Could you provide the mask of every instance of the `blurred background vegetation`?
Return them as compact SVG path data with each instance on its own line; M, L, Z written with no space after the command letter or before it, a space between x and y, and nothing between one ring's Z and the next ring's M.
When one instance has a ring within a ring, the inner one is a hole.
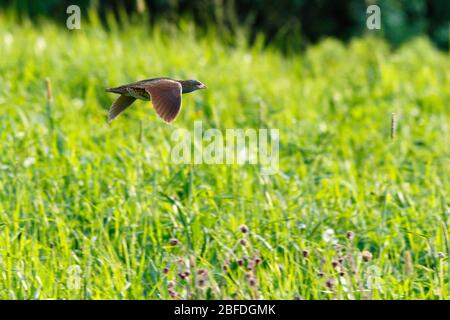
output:
M172 26L185 19L193 20L201 31L216 27L222 37L234 41L237 30L246 30L249 38L253 41L260 35L265 41L286 51L302 49L308 44L329 36L336 37L345 40L371 31L366 28L366 7L371 4L378 4L381 9L382 30L376 32L382 35L395 47L414 36L428 35L437 47L446 50L449 45L450 0L444 0L353 0L345 1L323 0L283 0L279 1L265 0L133 0L126 1L120 0L101 1L97 0L49 0L43 1L21 0L0 0L0 9L17 13L19 19L24 17L38 20L43 16L63 21L67 18L66 9L71 4L78 4L83 12L90 10L96 10L105 22L110 11L121 21L132 16L144 15L153 23L166 23Z

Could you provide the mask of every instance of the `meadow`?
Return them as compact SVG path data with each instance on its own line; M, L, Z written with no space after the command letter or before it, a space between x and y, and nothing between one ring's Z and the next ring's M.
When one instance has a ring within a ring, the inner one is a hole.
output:
M120 24L110 17L105 28L93 13L80 30L71 31L57 22L19 22L10 14L0 14L0 299L449 299L449 197L450 53L435 49L427 38L416 38L394 50L383 40L369 35L346 43L327 38L301 52L283 53L258 39L250 46L244 29L232 42L219 38L213 28L204 34L183 20L177 28L163 25L151 27L137 21ZM182 128L192 131L194 121L202 121L204 128L277 128L280 133L279 172L263 176L258 165L193 165L172 163L170 157L172 130ZM107 111L114 98L105 88L156 76L197 79L208 85L209 89L183 96L183 108L176 122L169 126L158 119L148 103L140 101L110 125L106 121ZM391 114L396 114L396 131L391 138Z

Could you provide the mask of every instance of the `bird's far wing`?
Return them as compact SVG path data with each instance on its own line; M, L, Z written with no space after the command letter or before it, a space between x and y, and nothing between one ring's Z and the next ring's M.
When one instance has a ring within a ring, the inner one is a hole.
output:
M108 116L108 122L110 122L116 118L119 115L127 108L137 99L135 98L122 95L121 95L114 101L109 111Z
M145 90L150 94L153 105L156 112L163 120L169 123L173 121L177 116L181 108L181 100L182 88L179 82L167 79L162 79L149 84L144 86Z

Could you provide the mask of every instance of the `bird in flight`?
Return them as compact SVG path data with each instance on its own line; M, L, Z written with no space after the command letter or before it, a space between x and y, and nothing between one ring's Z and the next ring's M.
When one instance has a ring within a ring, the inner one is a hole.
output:
M108 123L113 120L125 110L137 99L147 101L151 100L154 108L159 117L170 124L177 116L181 108L181 94L192 92L201 89L206 89L207 86L196 80L176 80L164 77L159 78L155 78L143 80L113 88L107 88L105 91L120 94L120 95L113 103L109 111L108 118Z

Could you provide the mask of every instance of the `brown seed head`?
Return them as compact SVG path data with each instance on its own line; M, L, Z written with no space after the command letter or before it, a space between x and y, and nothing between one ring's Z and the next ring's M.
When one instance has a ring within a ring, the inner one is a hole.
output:
M207 270L205 269L200 269L197 271L197 275L202 276L202 275L206 275L207 274Z
M169 290L169 293L172 299L174 299L178 298L178 294L174 291L173 290Z
M347 231L346 236L348 240L352 241L354 238L354 232L352 231Z
M242 238L242 240L241 238L239 242L242 246L246 246L247 244L247 243L246 239Z
M331 290L333 290L335 286L334 280L333 278L329 278L325 283L326 287Z
M169 241L170 245L175 246L179 244L179 240L175 238L171 238L173 239L169 239L171 240Z
M245 224L242 224L239 228L240 231L244 234L248 233L249 229L248 228Z
M204 279L199 279L197 283L197 284L199 288L203 288L205 286L206 282Z
M302 252L302 254L304 258L308 258L309 256L309 251L305 249L303 249Z
M373 257L371 252L367 250L364 250L362 253L362 258L364 262L369 262L372 260L372 256Z

